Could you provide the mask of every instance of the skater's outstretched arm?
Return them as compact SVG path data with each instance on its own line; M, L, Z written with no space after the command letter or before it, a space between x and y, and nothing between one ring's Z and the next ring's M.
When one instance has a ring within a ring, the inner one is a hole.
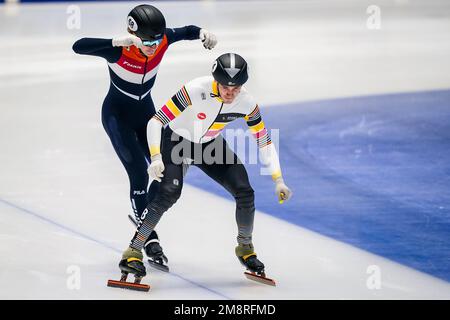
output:
M192 104L190 97L185 86L183 86L172 98L167 101L149 122L147 128L147 137L149 137L149 143L151 158L151 163L148 169L148 173L151 178L160 181L163 176L164 166L160 152L161 138L162 127L166 125L171 121L177 117L187 108Z
M259 150L260 157L263 164L269 168L272 178L275 183L275 191L279 199L280 203L291 198L292 192L285 184L282 175L278 154L275 147L270 138L269 133L263 121L258 105L256 105L253 111L245 117L248 126L253 136L256 140Z
M72 48L75 53L79 54L97 56L104 58L111 63L117 62L120 58L122 50L121 46L113 46L114 39L87 38L86 38L82 38L75 42Z
M268 167L274 180L282 176L280 164L277 152L272 142L269 134L262 119L259 107L256 105L252 112L245 117L248 126L253 136L256 140L259 150L262 162Z
M200 39L203 43L203 44L206 49L210 49L214 48L217 43L217 39L215 35L207 30L194 25L190 25L185 27L177 28L166 28L166 35L168 39L168 43L169 45L175 42L182 40L195 40Z

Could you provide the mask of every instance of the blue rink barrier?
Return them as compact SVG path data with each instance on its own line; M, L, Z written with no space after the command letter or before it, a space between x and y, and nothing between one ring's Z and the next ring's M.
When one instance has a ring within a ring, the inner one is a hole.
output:
M268 128L281 128L279 145L281 162L286 183L292 188L295 194L292 200L281 205L276 201L273 185L269 176L260 176L259 165L246 165L255 192L257 209L279 218L443 279L450 280L450 90L357 97L279 105L261 109L264 120ZM196 168L191 168L186 178L187 183L230 199L226 191ZM245 122L238 121L229 127L246 129ZM234 213L230 212L230 219L234 219Z

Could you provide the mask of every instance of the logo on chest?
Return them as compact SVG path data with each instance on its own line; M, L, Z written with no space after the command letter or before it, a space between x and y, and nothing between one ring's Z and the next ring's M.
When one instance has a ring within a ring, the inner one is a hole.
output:
M216 121L223 122L229 122L233 121L237 119L245 116L245 114L235 113L228 113L226 114L221 114L217 116Z
M128 62L129 61L124 60L123 62L123 66L124 65L131 68L138 69L142 69L142 66L135 65Z
M206 118L206 114L202 112L201 112L197 114L197 118L201 120L207 119Z

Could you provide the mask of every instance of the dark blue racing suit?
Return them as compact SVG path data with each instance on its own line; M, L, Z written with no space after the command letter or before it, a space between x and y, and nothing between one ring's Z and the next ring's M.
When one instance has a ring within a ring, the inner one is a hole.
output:
M73 50L79 54L98 56L107 60L111 83L109 90L104 100L102 110L102 122L105 129L117 154L125 168L130 182L130 197L134 213L138 221L142 212L158 190L159 184L154 181L147 190L149 180L147 169L150 158L146 128L149 121L155 114L155 108L151 96L151 90L155 81L159 65L166 51L171 44L181 40L192 40L199 39L199 27L190 25L182 28L167 29L162 41L153 56L145 56L140 49L134 46L126 47L113 47L111 39L83 38L74 43ZM149 239L155 238L157 234L152 234Z

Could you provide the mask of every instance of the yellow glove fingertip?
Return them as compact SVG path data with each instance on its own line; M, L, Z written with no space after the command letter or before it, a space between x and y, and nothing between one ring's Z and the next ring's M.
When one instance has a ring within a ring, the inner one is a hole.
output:
M279 204L283 204L285 199L285 195L282 191L279 195Z

